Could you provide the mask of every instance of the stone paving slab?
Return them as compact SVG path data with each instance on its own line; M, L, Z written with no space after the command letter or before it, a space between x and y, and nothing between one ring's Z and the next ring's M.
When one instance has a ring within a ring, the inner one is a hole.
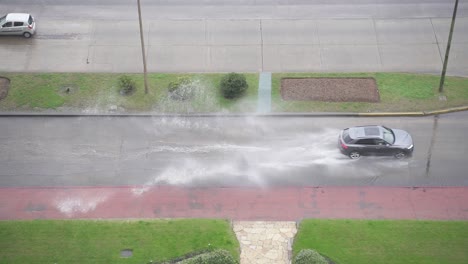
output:
M139 24L138 21L93 21L93 25L92 28L93 32L92 41L94 45L103 45L126 46L133 45L139 47L140 43L141 44L139 28ZM148 27L143 27L144 31L148 33Z
M165 20L151 21L149 28L149 36L148 34L149 42L148 40L149 45L180 45L184 46L201 45L207 45L206 36L206 29L207 25L206 20L199 20Z
M468 18L464 17L459 17L457 16L453 34L452 39L452 44L468 43ZM434 30L438 43L444 42L444 43L448 41L448 37L451 24L451 19L447 18L448 19L438 18L431 19Z
M89 51L89 60L90 64L89 66L93 67L93 71L100 72L142 72L143 70L141 46L135 45L125 46L103 45L97 45L91 47Z
M450 54L447 67L447 71L449 75L464 76L468 74L468 52L467 54L468 48L468 42L464 43L452 43L449 54ZM442 59L444 59L447 45L446 41L445 43L439 44L439 48Z
M88 64L86 63L88 55L88 50L89 46L86 44L74 44L64 42L58 43L44 45L43 43L37 45L33 45L28 48L30 49L28 58L27 71L38 72L81 72L88 71Z
M0 46L0 56L1 60L0 67L0 71L24 71L26 67L29 60L30 54L30 45L22 45L6 44L11 41L4 41L7 42Z
M428 43L436 43L436 40L432 24L430 19L391 19L387 20L375 19L375 25L378 44L405 44Z
M377 45L376 33L373 19L330 19L328 20L318 20L318 28L320 44L325 45Z
M205 72L208 70L208 66L210 53L210 48L205 46L195 45L188 46L176 45L173 46L169 45L162 46L156 45L147 46L147 66L149 72ZM140 55L141 53L141 47L140 49Z
M262 62L261 47L257 45L251 46L210 46L210 54L208 62L208 72L249 72L253 71L257 72L262 71Z
M437 73L441 72L443 59L440 55L437 44L409 44L407 45L385 45L379 46L382 68L383 71L397 71L420 72L426 72Z
M294 236L297 233L296 222L281 222L255 221L251 222L245 221L235 221L233 224L233 229L240 244L241 252L240 258L241 258L240 264L281 264L290 263L291 252L290 251Z
M291 46L281 45L269 45L263 47L263 70L271 72L285 72L292 71L303 72L306 67L309 72L323 71L320 45L295 45Z
M321 48L321 53L323 64L323 68L329 71L343 71L358 72L362 71L371 72L381 71L381 63L379 51L377 45L328 45Z
M260 20L208 20L206 25L207 29L207 40L209 45L258 45L261 43L260 24Z
M316 45L320 44L317 29L317 20L280 20L276 19L274 20L262 20L262 39L264 45Z

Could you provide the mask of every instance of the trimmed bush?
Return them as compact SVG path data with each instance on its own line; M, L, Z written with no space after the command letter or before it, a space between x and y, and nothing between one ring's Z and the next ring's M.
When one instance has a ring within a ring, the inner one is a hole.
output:
M328 261L321 255L316 251L311 249L303 249L296 255L293 261L293 264L328 264Z
M199 255L193 258L187 259L180 262L177 263L179 264L236 264L238 263L227 250L216 250L212 252Z
M195 91L196 87L193 82L189 77L180 77L176 81L169 83L168 87L168 91L171 99L178 100L187 100L193 98Z
M134 93L136 89L136 85L133 79L126 75L124 75L119 78L119 80L120 94L125 95L130 95Z
M247 90L248 86L245 76L241 74L235 73L230 73L222 77L221 84L221 90L222 94L225 98L230 99L236 98L242 96L246 90Z

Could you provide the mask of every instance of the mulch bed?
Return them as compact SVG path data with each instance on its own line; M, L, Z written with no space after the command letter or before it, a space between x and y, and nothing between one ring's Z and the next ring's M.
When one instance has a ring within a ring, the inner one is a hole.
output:
M0 100L4 99L7 96L10 85L10 81L9 79L4 77L0 77Z
M321 78L283 78L281 81L281 95L284 101L314 101L337 102L380 102L379 92L375 78Z

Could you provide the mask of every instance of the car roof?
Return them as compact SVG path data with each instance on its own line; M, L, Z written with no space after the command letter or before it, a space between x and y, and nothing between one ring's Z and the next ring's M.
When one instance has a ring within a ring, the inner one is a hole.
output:
M349 128L349 136L354 139L361 138L382 138L383 136L383 128L380 126L373 125L371 126L361 126L353 127Z
M8 15L7 13L6 20L9 21L27 21L29 18L30 14L22 13L9 13Z

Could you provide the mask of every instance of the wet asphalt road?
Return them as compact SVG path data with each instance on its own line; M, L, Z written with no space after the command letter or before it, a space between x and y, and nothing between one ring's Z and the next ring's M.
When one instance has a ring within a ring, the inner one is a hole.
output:
M306 117L72 117L0 117L0 186L89 186L164 185L220 187L243 186L468 186L467 160L468 146L467 136L468 126L468 113L461 112L440 116L436 123L434 117L380 118ZM415 143L415 151L412 158L400 161L389 157L365 157L355 162L340 154L336 146L339 130L352 125L380 124L409 131L413 136Z
M437 17L451 17L455 1L439 0L305 0L244 0L240 1L226 0L141 0L141 4L143 17L187 19L214 19L250 19L254 18L273 19L350 18L414 18ZM49 18L72 19L79 18L83 19L96 18L102 20L120 20L133 19L137 17L137 1L121 0L27 0L2 0L0 4L7 12L25 10L38 15L42 19ZM468 10L467 1L460 1L458 9L458 17L466 17Z

